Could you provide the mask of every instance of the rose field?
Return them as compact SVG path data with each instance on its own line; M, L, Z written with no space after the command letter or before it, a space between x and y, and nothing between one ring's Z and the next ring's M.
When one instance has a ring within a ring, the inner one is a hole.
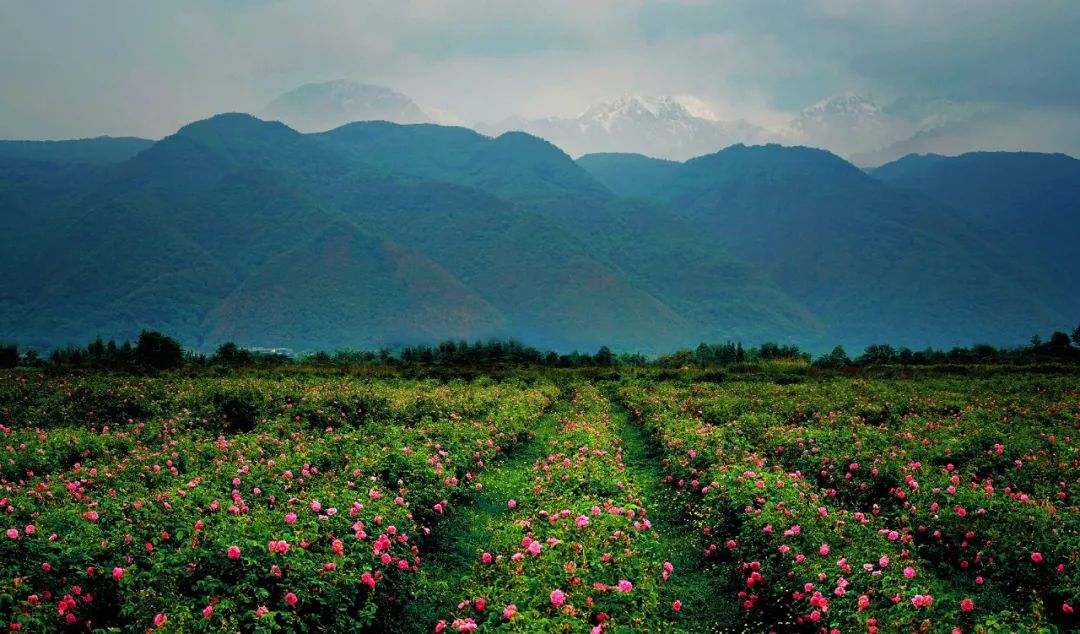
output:
M303 371L141 376L25 370L0 373L0 532L0 619L11 632L123 632L956 632L1071 631L1080 625L1080 379L1067 372L1000 371L961 376L930 372L905 378L827 373L778 382L765 376L717 377L676 372L514 372L470 379L407 378Z

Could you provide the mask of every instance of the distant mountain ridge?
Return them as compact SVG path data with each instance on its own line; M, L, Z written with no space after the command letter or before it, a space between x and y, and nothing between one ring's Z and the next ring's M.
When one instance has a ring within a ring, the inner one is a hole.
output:
M657 352L704 341L780 341L822 351L839 342L854 349L875 341L942 346L980 341L1009 344L1068 322L1075 305L1043 262L1013 248L993 223L957 209L947 195L887 183L889 170L870 176L829 152L795 147L737 145L681 163L625 154L591 155L576 161L550 142L518 131L491 138L463 128L361 121L312 135L244 114L224 114L193 123L131 155L105 146L58 145L47 162L40 156L0 160L0 250L11 255L0 262L0 337L45 348L94 338L133 338L142 327L163 330L202 350L230 339L244 346L289 347L299 350L396 346L454 338L512 337L557 350L612 348ZM1046 169L1014 169L1018 201ZM894 172L912 175L923 168L912 164ZM1045 187L1064 188L1060 177Z
M804 109L789 122L778 130L775 139L786 143L825 148L839 155L846 156L879 150L910 137L919 130L915 124L888 113L872 99L852 93L844 93L826 98Z
M479 130L494 134L512 130L520 130L549 140L572 155L600 152L647 152L650 156L684 159L719 149L738 142L755 142L771 138L767 130L743 121L727 122L718 120L699 99L685 96L627 96L594 104L578 117L526 120L512 118L493 126L478 126Z
M1037 110L990 104L907 97L880 104L871 97L848 91L829 95L795 113L787 121L762 124L735 118L727 120L715 113L708 101L693 95L627 95L596 101L577 116L529 118L510 116L496 123L476 123L472 129L495 138L506 132L518 131L544 138L572 156L601 153L640 153L653 157L679 161L714 152L735 144L777 143L825 148L861 166L877 166L912 152L956 154L984 147L988 141L994 150L1032 149L1038 151L1064 150L1076 154L1080 149L1080 119L1075 107ZM305 84L276 98L258 114L261 118L281 121L302 132L324 132L352 122L379 120L405 124L459 122L457 115L437 109L426 112L409 97L387 87L341 80Z
M113 137L104 136L94 138L58 141L28 141L0 140L0 161L36 161L67 164L105 164L116 163L130 158L153 144L152 140L130 137Z
M382 120L400 123L423 123L431 120L409 97L386 87L340 80L306 84L277 97L260 113L263 118L280 120L298 130L305 132L316 132L328 130L353 121L370 120Z
M912 152L935 152L953 155L982 148L1009 150L1026 148L1041 152L1064 151L1077 155L1080 149L1080 112L1074 107L1032 109L934 99L902 98L881 105L871 97L851 92L832 94L796 112L789 120L760 125L742 120L725 120L715 114L705 100L689 95L646 96L633 95L598 101L577 116L528 119L512 116L496 124L476 124L477 131L492 135L518 129L547 139L574 156L603 153L637 153L656 158L682 161L741 143L751 145L771 143L817 147L829 150L861 166L877 166Z

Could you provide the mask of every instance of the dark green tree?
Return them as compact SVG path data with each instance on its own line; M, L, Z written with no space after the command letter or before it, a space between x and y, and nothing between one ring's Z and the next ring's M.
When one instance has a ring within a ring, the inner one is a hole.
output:
M240 348L233 342L225 342L218 347L212 358L212 362L217 365L222 365L234 367L245 365L251 362L251 355L249 351Z
M13 344L0 344L0 368L13 368L17 366L19 362L19 355L17 346Z
M135 356L138 363L142 366L158 370L162 370L179 367L183 360L183 349L179 342L159 332L145 330L140 333L135 350Z
M1052 352L1060 352L1070 348L1070 336L1063 332L1054 332L1049 340L1048 345Z
M877 365L895 363L898 359L898 355L895 349L889 344L876 344L867 347L858 361L861 365Z
M814 364L820 367L834 368L845 367L851 364L851 360L845 350L841 345L837 345L831 352L820 357Z

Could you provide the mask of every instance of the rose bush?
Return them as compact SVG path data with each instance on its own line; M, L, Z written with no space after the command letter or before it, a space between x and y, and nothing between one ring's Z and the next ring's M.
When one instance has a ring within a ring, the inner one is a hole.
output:
M1073 502L1080 477L1080 456L1074 442L1080 420L1080 400L1072 380L1003 377L983 380L862 381L845 379L786 386L751 382L729 385L632 384L619 390L621 400L662 447L669 482L706 538L704 556L722 559L744 587L736 596L750 620L781 629L800 627L809 631L1004 630L1077 627L1073 609L1079 599L1080 508Z
M546 410L557 391L553 386L467 385L448 386L404 381L366 382L339 379L301 380L71 377L29 378L5 377L2 424L4 469L0 502L6 532L0 544L1 603L10 627L34 631L117 627L133 631L351 631L371 625L380 614L393 614L398 597L412 589L427 541L438 528L440 518L456 504L468 503L486 467L529 436L531 423ZM100 408L111 399L140 402L138 407ZM246 418L243 426L230 425L238 411ZM211 396L235 391L228 399Z

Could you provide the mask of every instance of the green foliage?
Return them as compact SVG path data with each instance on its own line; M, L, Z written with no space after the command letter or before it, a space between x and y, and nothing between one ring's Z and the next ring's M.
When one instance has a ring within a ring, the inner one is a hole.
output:
M754 380L660 380L657 373L596 376L516 371L502 380L411 380L278 369L257 374L133 376L17 370L0 373L0 407L6 448L0 474L7 509L0 539L0 619L28 631L282 631L429 632L442 621L447 631L589 631L699 632L703 631L944 630L1070 631L1077 628L1080 476L1071 440L1078 411L1074 374L1006 373L982 378L927 376L914 380L808 375L797 383ZM82 352L108 355L108 345L95 342ZM480 350L506 350L507 342L489 342ZM460 346L447 344L439 354L461 355ZM797 362L758 359L746 365Z
M144 366L157 370L164 370L179 367L183 360L183 349L178 341L158 332L144 330L139 336L134 352L136 361Z
M0 571L6 581L0 592L0 617L31 631L325 631L372 631L399 612L402 598L416 592L419 575L445 512L469 501L477 477L528 437L528 430L558 392L551 384L523 387L459 383L453 388L418 382L356 382L346 378L316 380L212 378L176 382L171 378L124 378L99 375L53 377L8 374L0 377L5 432L14 444L0 472L0 480L11 496L7 519L14 528L0 539Z
M619 353L604 345L593 355L576 351L566 354L541 350L512 339L480 341L446 340L434 346L418 345L398 349L321 351L294 357L290 350L245 349L232 342L222 343L211 357L180 350L177 362L178 341L154 332L146 334L144 353L126 342L119 346L111 340L106 344L99 338L84 348L70 347L51 351L48 364L59 369L115 370L136 373L184 366L192 370L208 367L229 368L266 368L293 364L304 367L323 366L345 368L381 366L399 368L438 369L450 377L455 372L468 372L478 376L484 372L533 367L558 368L652 368L697 369L729 368L740 374L804 374L812 357L795 346L766 342L757 347L744 348L741 343L699 344L694 350L680 349L651 358L639 353ZM869 369L896 366L1030 366L1080 363L1080 346L1071 346L1067 335L1056 331L1047 343L1034 336L1029 347L998 348L985 344L941 350L930 348L920 351L884 344L869 345L857 359L851 360L841 345L813 360L813 367L827 371L856 367ZM167 359L150 360L156 345L168 350ZM41 363L31 349L26 360L29 367ZM10 359L18 363L17 349L11 345Z
M15 368L19 363L19 354L17 346L13 344L4 344L0 343L0 368Z
M211 360L211 363L228 366L238 366L247 365L251 360L251 353L238 347L234 342L227 342L220 345L215 352Z
M814 365L819 367L834 368L842 368L852 364L852 362L843 347L838 345L829 354L819 357L814 361Z
M729 600L742 604L740 620L727 625L762 631L862 630L872 625L882 631L946 631L957 626L974 631L1072 631L1077 625L1074 607L1078 602L1075 526L1073 450L1061 441L1071 432L1076 390L1072 376L1042 377L1021 374L989 379L942 378L913 381L842 379L783 386L759 382L679 385L642 381L621 386L618 397L660 447L672 496L685 506L700 533L704 555L728 573Z

